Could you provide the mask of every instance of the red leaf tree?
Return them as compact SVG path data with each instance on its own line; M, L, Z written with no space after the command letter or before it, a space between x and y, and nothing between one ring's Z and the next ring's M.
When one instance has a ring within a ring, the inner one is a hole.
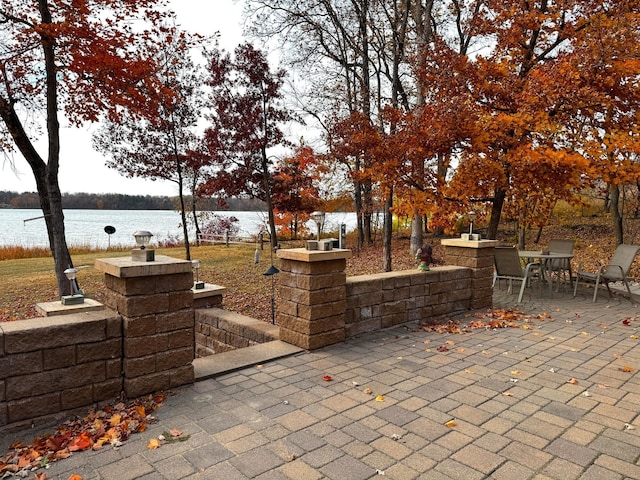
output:
M249 44L236 47L234 58L216 50L208 56L210 73L208 83L212 90L210 101L212 125L205 130L205 138L213 166L216 170L202 186L200 192L204 194L233 196L247 194L260 199L266 203L269 221L272 248L277 247L277 241L272 194L273 190L273 159L268 155L271 148L288 144L280 127L294 116L283 106L281 89L285 73L281 70L272 73L265 55Z
M5 152L18 151L29 165L36 181L40 204L45 219L60 294L70 293L70 285L63 272L72 264L65 237L64 218L58 177L60 165L60 128L63 117L72 126L99 119L101 115L117 118L123 105L132 110L143 109L149 100L149 93L159 88L155 74L155 66L148 52L154 51L153 25L159 23L165 15L158 10L159 0L95 0L73 1L51 0L3 0L0 4L0 23L2 30L2 46L0 54L0 148ZM132 29L132 18L143 18L151 24L149 30ZM45 131L47 150L43 155L36 148L34 143Z

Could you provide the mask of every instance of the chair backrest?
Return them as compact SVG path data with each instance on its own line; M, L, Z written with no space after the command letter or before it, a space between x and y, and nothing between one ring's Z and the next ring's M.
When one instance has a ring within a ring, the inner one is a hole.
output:
M572 254L574 249L575 240L565 239L553 239L549 241L547 249L553 253L563 253Z
M513 277L524 278L524 273L520 261L517 248L515 247L494 247L494 263L496 271L496 275L499 277Z
M603 274L608 280L622 280L627 276L635 258L635 257L640 249L640 246L636 245L620 244L617 247ZM623 272L618 268L609 268L614 265L620 266Z

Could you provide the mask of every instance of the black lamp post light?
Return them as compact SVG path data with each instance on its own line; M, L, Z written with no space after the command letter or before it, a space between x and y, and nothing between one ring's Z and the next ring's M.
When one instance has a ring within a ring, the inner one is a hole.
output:
M279 273L279 269L272 264L267 271L263 273L263 276L271 277L271 323L275 325L275 284L274 279L275 275Z

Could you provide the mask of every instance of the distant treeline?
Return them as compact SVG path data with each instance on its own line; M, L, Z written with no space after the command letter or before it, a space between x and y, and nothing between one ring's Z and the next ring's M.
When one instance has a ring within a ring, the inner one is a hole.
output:
M174 210L178 204L178 197L140 195L106 194L74 193L72 194L63 194L62 203L64 209L93 209L116 210ZM201 210L215 210L226 209L236 211L252 211L264 209L263 202L250 198L233 198L222 200L213 198L198 199L197 208ZM0 191L0 208L39 209L40 205L37 192L27 192L21 193L5 191ZM187 205L190 205L190 197L186 198Z

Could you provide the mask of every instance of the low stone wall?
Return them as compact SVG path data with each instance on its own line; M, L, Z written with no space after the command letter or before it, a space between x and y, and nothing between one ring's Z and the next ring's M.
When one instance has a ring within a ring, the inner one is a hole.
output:
M9 424L48 422L63 416L68 412L116 398L123 391L122 362L122 318L111 310L89 312L12 322L0 323L0 428Z
M414 271L389 272L377 274L347 277L346 282L346 312L345 323L346 337L374 331L413 321L432 319L455 312L467 310L471 307L471 299L472 269L456 266L433 267L428 272Z
M246 347L279 339L279 326L268 323L218 308L197 309L195 314L196 344L196 357L202 357Z

